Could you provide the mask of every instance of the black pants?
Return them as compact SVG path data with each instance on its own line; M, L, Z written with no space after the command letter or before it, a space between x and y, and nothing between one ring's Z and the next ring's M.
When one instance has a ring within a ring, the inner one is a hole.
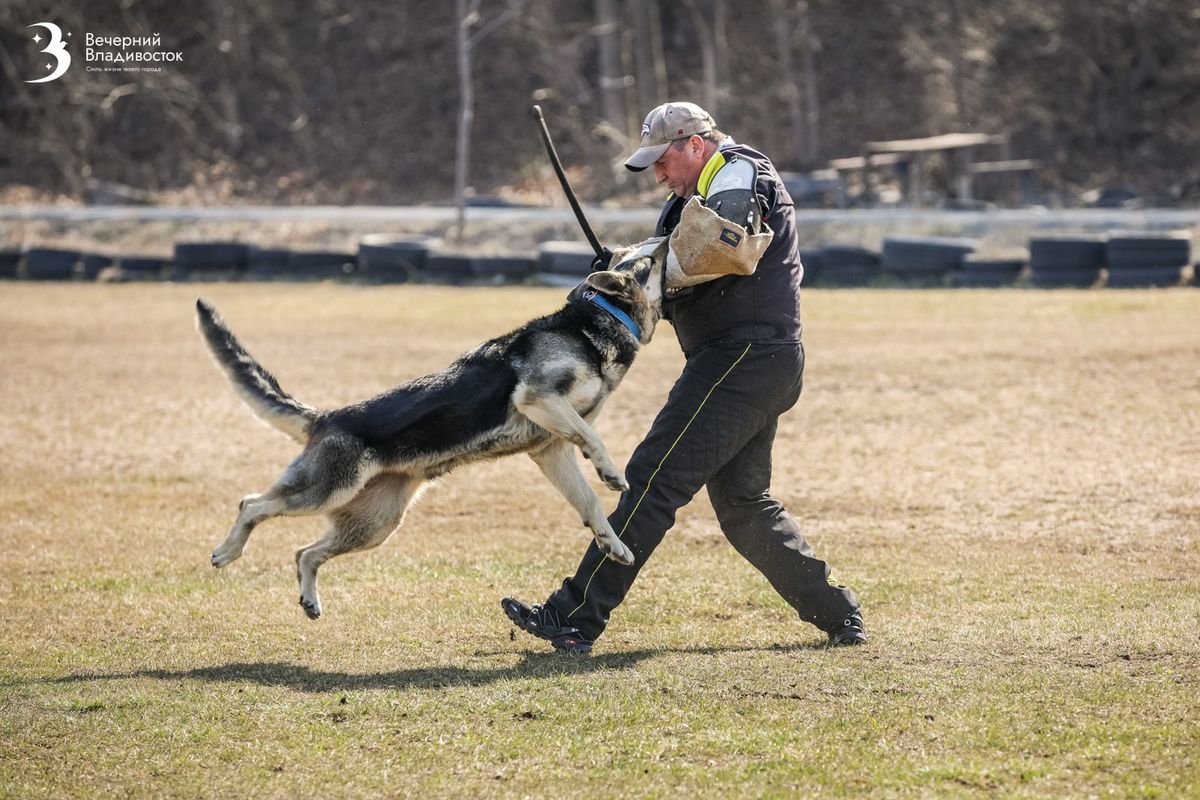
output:
M621 603L643 565L674 523L677 512L705 485L724 534L738 551L765 576L802 619L827 631L860 607L853 590L830 583L828 565L816 557L791 516L770 494L771 452L779 416L793 406L801 393L804 352L801 344L764 344L743 342L704 347L688 357L682 373L646 437L636 449L625 471L631 489L623 494L608 521L635 555L636 564L627 567L605 558L592 542L575 573L548 600L571 625L593 640L605 630L611 611Z

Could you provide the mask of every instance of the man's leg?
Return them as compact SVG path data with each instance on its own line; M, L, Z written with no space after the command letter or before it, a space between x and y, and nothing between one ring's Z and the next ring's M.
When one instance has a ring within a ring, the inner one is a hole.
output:
M852 590L832 583L828 564L816 557L796 523L779 501L770 496L771 453L778 423L773 421L748 442L707 484L709 496L724 533L740 554L765 575L773 587L797 612L802 619L829 633L840 630L847 619L859 612L859 601Z
M631 488L623 494L608 521L634 554L636 563L626 567L605 558L593 544L589 546L577 571L545 603L551 623L565 630L573 629L579 636L592 641L604 631L611 611L622 601L644 563L674 523L676 511L688 503L701 488L799 393L800 369L796 346L742 344L704 348L690 358L643 442L636 449L625 471ZM519 624L516 608L506 604L505 611ZM532 625L521 625L533 633Z

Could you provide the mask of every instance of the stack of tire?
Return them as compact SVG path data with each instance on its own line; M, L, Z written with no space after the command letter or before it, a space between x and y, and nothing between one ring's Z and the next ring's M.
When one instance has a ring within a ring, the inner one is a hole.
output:
M168 268L168 260L162 257L146 256L121 256L117 262L117 270L113 278L125 282L137 282L156 281L162 279Z
M244 243L216 241L212 242L183 242L175 244L173 261L168 274L169 279L177 281L220 281L240 279L245 274L249 247Z
M950 273L950 286L962 288L996 288L1014 285L1025 266L1027 259L1020 257L980 257L973 254L969 254L963 257L958 270Z
M468 283L472 276L472 257L468 254L439 251L428 253L422 273L424 277L435 283L447 285L460 285Z
M353 274L356 268L356 257L354 253L321 250L323 251L290 251L287 257L287 272L290 280L317 281L344 277Z
M978 248L978 242L973 239L925 236L892 235L885 237L882 252L882 266L884 274L908 285L927 286L944 284L948 274L958 271L964 256L972 253Z
M855 287L864 286L879 278L881 266L879 254L866 248L848 245L827 245L819 251L819 264L818 279L819 285L835 287Z
M30 248L24 252L24 277L29 280L65 281L74 278L76 265L80 258L80 253L76 251L50 248Z
M268 281L283 280L290 277L289 264L291 253L288 249L249 247L247 253L247 263L244 279L251 281Z
M1184 268L1191 262L1191 233L1138 233L1134 234L1114 234L1109 237L1106 250L1108 273L1107 286L1115 288L1156 287L1178 286L1181 281Z
M17 278L22 254L19 249L11 248L0 249L0 279L12 279Z
M520 283L534 274L537 268L537 262L533 257L515 254L493 254L491 255L475 255L471 261L471 271L473 278L479 281L494 284Z
M1073 235L1039 237L1030 240L1030 285L1040 288L1084 288L1092 286L1098 281L1106 259L1106 235L1077 234Z
M425 270L430 250L436 247L438 240L423 236L415 235L369 234L360 239L357 254L358 276L375 283L402 283L416 278Z
M541 280L545 283L555 286L574 286L592 272L592 265L595 255L588 244L569 241L550 241L539 245L537 257L537 271Z

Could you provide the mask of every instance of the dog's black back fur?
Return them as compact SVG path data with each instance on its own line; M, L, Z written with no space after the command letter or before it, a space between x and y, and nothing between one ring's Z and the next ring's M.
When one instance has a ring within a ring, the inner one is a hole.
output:
M520 328L483 344L440 371L408 382L368 400L322 414L311 427L314 438L336 430L353 436L385 462L427 458L436 453L457 450L471 443L488 457L528 449L528 436L514 440L486 439L488 433L502 429L512 412L510 399L526 366L533 364L540 337L555 336L557 347L568 348L573 359L582 359L596 375L607 376L613 363L620 366L617 381L633 361L638 348L631 336L606 312L575 294L561 310L528 322ZM568 392L575 375L565 370L560 375L548 376L560 393ZM579 410L585 417L592 409ZM602 352L599 341L608 345Z
M603 379L611 390L634 360L639 346L631 334L605 310L584 299L584 286L572 291L565 306L552 314L540 317L467 353L442 370L408 382L365 401L322 413L287 395L275 378L248 354L209 303L199 299L197 306L201 329L213 353L238 390L260 416L291 435L301 425L308 445L338 433L352 437L364 452L384 463L418 460L438 462L440 453L448 457L438 463L430 463L430 478L474 457L488 458L529 449L550 434L534 426L505 426L514 414L511 398L519 382L531 378L527 371L544 369L535 351L552 337L554 349ZM575 371L563 367L558 373L540 374L540 380L566 395L575 379ZM577 411L585 418L594 409L585 407ZM627 305L618 298L608 298L618 306Z

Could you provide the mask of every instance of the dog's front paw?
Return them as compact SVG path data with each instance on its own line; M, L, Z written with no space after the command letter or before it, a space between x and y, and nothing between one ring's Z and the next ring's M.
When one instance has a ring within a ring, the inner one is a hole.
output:
M301 595L299 601L300 605L309 619L314 620L318 619L321 615L321 606L319 598L315 596L311 598Z
M604 540L598 538L597 543L602 552L610 559L627 566L632 565L635 561L632 551L619 539L614 536L610 544Z
M212 553L210 561L213 567L217 568L221 568L231 563L237 559L243 554L241 548L229 548L225 546L220 546Z
M615 468L603 469L598 468L597 473L606 486L611 489L618 492L623 492L629 490L629 485L622 473Z

